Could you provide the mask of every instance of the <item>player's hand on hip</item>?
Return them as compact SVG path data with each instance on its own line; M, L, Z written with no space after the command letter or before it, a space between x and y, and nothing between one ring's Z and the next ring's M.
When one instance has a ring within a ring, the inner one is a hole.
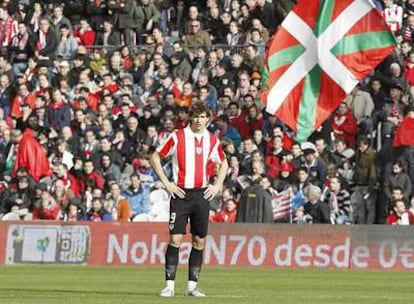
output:
M221 189L220 185L216 184L215 185L211 184L209 184L207 188L204 192L204 198L208 200L209 200L213 199L220 190Z
M177 197L182 199L185 198L185 191L179 187L175 184L170 182L166 186L165 184L166 189L170 195L174 198L176 198Z

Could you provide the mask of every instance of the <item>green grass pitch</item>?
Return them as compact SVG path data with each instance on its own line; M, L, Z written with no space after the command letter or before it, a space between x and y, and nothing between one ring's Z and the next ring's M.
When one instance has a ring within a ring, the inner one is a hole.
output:
M172 298L159 298L158 293L164 284L162 268L128 267L55 266L49 265L29 266L0 266L0 303L16 303L45 304L54 303L93 304L98 303L107 304L116 303L125 304L132 303L136 304L145 303L153 304L162 303L250 303L262 304L269 303L365 303L412 303L414 299L412 289L414 276L413 272L366 271L339 270L312 270L236 268L221 268L207 267L202 271L199 287L208 294L206 298L192 298L183 296L186 283L186 267L180 267L176 284L176 296Z

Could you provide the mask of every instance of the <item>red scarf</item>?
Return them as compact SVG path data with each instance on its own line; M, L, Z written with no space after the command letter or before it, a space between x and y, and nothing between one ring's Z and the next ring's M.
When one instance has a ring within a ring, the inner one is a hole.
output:
M37 41L36 42L36 49L38 50L42 50L46 45L46 41L47 33L42 31L39 31L39 36Z

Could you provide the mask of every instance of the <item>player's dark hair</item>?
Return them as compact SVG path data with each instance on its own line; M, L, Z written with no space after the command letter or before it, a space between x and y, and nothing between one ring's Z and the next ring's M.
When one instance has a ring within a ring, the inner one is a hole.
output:
M206 113L207 117L209 118L211 114L210 111L209 107L204 103L201 101L197 101L193 103L192 104L189 110L189 116L190 118L196 116L198 116L204 113Z

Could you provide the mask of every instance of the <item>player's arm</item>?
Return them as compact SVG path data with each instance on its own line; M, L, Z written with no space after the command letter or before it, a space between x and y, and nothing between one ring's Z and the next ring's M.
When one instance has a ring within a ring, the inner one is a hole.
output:
M150 158L150 162L155 172L166 189L170 195L174 198L177 196L180 198L184 198L185 194L184 190L180 188L176 185L168 180L167 176L166 176L162 167L161 161L161 157L157 151L156 151L152 153Z
M222 187L228 171L228 163L226 158L225 157L221 164L217 177L216 181L214 184L210 184L207 188L204 193L204 197L208 200L210 200L214 198L216 194L220 191Z

